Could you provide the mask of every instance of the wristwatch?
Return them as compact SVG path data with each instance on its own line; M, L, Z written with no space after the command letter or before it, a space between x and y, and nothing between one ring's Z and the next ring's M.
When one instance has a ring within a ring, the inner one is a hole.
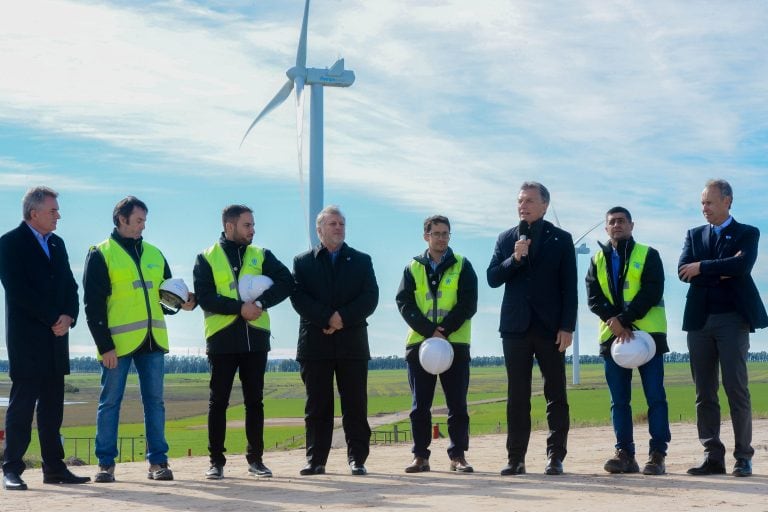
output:
M261 309L264 309L262 303L262 302L257 300L257 301L254 302L254 306L255 305Z

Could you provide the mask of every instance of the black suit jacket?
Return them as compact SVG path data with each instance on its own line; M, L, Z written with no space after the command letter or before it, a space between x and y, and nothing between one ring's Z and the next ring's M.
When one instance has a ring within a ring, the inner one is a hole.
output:
M518 226L500 234L487 272L488 284L494 288L505 285L499 330L502 334L523 332L529 328L534 313L548 330L555 332L561 330L571 332L575 330L577 311L577 272L575 251L571 235L567 232L554 226L547 221L541 220L542 225L537 231L538 241L532 238L532 243L536 249L535 253L519 262L514 261L514 246L519 238Z
M36 378L47 372L57 375L69 374L68 334L57 338L50 329L63 313L76 320L79 312L78 287L71 270L65 245L61 238L52 233L48 242L52 258L48 258L29 227L24 222L0 238L0 277L5 290L6 310L6 335L11 379Z
M367 318L375 311L378 301L379 291L370 256L343 244L333 265L328 252L322 245L295 257L293 272L295 287L291 300L293 307L300 316L299 335L296 360L353 359L370 359L367 331ZM328 327L328 321L336 310L341 315L344 328L327 336L322 331Z
M688 263L701 262L700 268L701 274L691 280L685 306L683 321L683 330L688 331L701 329L705 324L707 316L707 299L709 293L724 293L733 296L735 309L749 323L751 331L768 326L768 316L756 286L751 276L751 272L756 260L760 233L756 227L738 223L735 219L720 233L720 241L713 250L710 243L710 225L704 225L691 229L687 232L682 253L679 260L678 267Z

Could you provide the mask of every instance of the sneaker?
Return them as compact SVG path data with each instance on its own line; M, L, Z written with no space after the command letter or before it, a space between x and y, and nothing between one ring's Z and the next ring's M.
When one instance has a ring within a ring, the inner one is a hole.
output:
M114 473L115 465L111 465L105 466L100 465L99 470L96 474L94 478L94 482L99 483L111 483L115 481Z
M151 464L148 471L148 479L160 481L169 481L174 479L173 474L167 462L165 463L155 464Z
M271 470L267 467L260 461L250 463L248 468L248 472L252 475L260 477L272 477L273 475Z
M206 479L213 480L219 480L223 478L223 466L214 464L210 466L210 468L206 471L205 475Z
M623 449L617 449L614 456L605 462L604 469L609 473L615 474L622 473L639 473L639 466L634 455Z
M426 472L430 471L429 458L415 457L410 465L406 466L405 471L407 473L413 473Z
M453 471L465 473L471 473L474 471L472 466L466 461L465 457L456 457L451 459L449 470Z
M665 474L665 455L655 451L650 454L648 461L645 465L642 471L643 475L661 475Z

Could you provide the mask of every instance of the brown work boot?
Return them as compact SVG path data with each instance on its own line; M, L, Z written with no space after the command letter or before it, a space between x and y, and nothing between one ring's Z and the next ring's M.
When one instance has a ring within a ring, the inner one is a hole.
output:
M665 456L659 452L653 451L650 455L648 461L645 465L642 472L645 475L661 475L665 474Z
M430 471L429 459L421 457L415 457L410 465L405 468L405 473L413 473L426 472Z
M472 466L468 463L464 456L452 458L450 464L450 471L455 471L465 473L470 473L474 471Z
M639 473L639 466L635 458L635 456L623 449L617 449L614 456L605 462L604 469L609 473L615 474L622 473Z

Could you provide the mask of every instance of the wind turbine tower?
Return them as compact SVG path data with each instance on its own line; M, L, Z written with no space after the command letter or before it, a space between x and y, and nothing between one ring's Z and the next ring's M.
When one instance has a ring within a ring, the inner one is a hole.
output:
M323 88L327 86L334 87L350 87L356 78L353 71L344 69L344 58L339 58L329 69L306 68L308 15L310 0L306 0L303 17L295 65L286 71L287 81L272 99L255 118L245 133L241 141L241 146L255 125L270 112L285 101L294 90L296 106L298 169L303 193L303 166L302 143L304 108L304 86L309 84L311 93L310 104L310 149L309 186L309 213L307 221L310 243L315 246L318 242L314 221L323 206Z

